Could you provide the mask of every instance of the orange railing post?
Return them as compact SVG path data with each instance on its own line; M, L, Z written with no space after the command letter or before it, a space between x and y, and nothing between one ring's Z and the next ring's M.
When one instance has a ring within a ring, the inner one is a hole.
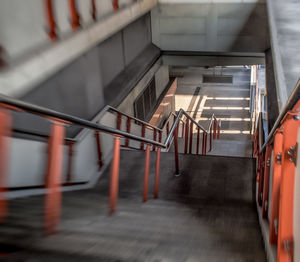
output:
M185 124L182 120L182 137L184 137L185 125Z
M185 146L184 153L187 154L188 148L188 143L189 127L189 120L187 117L185 127Z
M122 117L121 113L117 113L117 120L116 129L121 130Z
M179 125L177 125L174 131L174 145L175 161L175 170L177 176L179 173L179 165L178 150L178 129Z
M103 165L102 156L101 143L100 139L100 135L99 131L95 131L95 135L97 148L98 158L98 162L99 170L101 169Z
M52 41L56 40L57 38L56 29L56 25L54 17L53 6L52 0L45 0L45 7L47 19L48 28L46 30L48 34L48 35Z
M197 143L196 154L199 154L199 146L200 140L199 142L200 138L200 130L201 129L197 128Z
M220 139L220 135L221 129L220 123L218 126L218 130L217 139Z
M261 206L262 204L263 195L264 177L264 166L265 152L262 152L262 153L258 155L258 162L257 166L258 176L258 198L257 200L259 205Z
M276 131L275 135L274 144L273 167L272 191L271 196L270 225L269 230L270 228L269 235L269 242L274 245L277 241L278 233L278 227L279 207L279 203L280 187L281 179L282 157L282 151L283 135L283 131L284 130L280 129Z
M300 126L300 121L294 118L294 113L288 113L285 118L283 124L283 145L282 168L282 174L280 188L279 218L278 231L277 254L277 258L279 262L288 261L293 261L293 235L294 227L293 229L294 201L294 193L295 171L295 166L297 155L296 151L297 149L297 140L298 130Z
M215 140L217 137L217 121L218 120L214 119L213 130L213 139Z
M192 150L193 138L193 123L191 120L190 127L190 142L189 149L189 153L192 154Z
M45 232L47 236L56 232L60 217L61 207L61 186L63 158L63 150L65 129L62 123L58 122L54 120L51 130L51 134L49 140L48 157L47 170L46 183L47 193L45 199Z
M157 137L157 130L155 129L153 129L153 140L156 141ZM153 145L153 146L152 150L155 151L156 150L156 146Z
M91 0L92 12L92 17L95 22L97 19L97 13L96 15L97 11L95 0Z
M149 175L150 158L150 145L147 145L146 148L145 162L144 179L144 183L143 198L143 202L146 202L148 198L148 191Z
M212 144L213 134L213 130L211 126L210 131L210 147L209 151L213 150L212 149Z
M266 149L265 159L264 164L264 184L263 188L262 211L262 217L265 218L267 217L268 209L269 188L270 169L271 161L272 146L270 145L268 145Z
M7 214L7 201L5 193L6 193L6 186L7 188L6 182L8 177L9 149L9 138L11 135L12 125L12 121L11 116L6 110L2 109L0 109L0 222L1 222L6 218Z
M131 118L129 117L127 117L126 126L126 132L129 133L130 133L131 129ZM125 146L128 147L129 147L129 140L127 137L125 140Z
M113 8L116 12L119 8L119 4L118 0L113 0Z
M70 21L72 29L75 31L80 27L80 19L77 9L75 0L69 0L69 6L71 18L71 21Z
M115 137L114 141L113 158L111 165L110 182L110 215L112 215L115 211L118 195L119 174L120 152L120 139L119 137Z
M142 125L141 136L144 138L145 137L146 127L143 123ZM140 149L143 150L144 150L144 144L142 141L140 144Z
M160 167L160 161L161 149L159 146L157 149L156 157L156 161L155 178L154 194L154 198L156 199L158 198L159 186Z

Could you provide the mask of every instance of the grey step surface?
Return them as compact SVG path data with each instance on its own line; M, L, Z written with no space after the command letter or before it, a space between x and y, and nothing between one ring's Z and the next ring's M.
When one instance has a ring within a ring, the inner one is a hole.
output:
M108 169L93 189L63 193L62 217L59 234L45 238L42 233L43 217L43 197L39 196L10 200L10 212L8 221L0 226L0 247L7 247L6 261L119 261L149 261L153 262L174 261L182 262L207 261L266 261L256 213L253 202L254 164L253 159L209 156L185 155L179 154L181 175L175 178L174 153L161 153L161 166L159 199L153 199L155 152L151 152L149 188L149 201L142 204L144 161L145 152L121 150L119 196L115 216L108 216L108 195L109 171Z
M223 156L234 157L247 157L251 158L252 154L253 142L248 140L234 140L222 139L218 140L218 139L213 140L212 145L212 149L213 150L209 151L209 136L207 142L207 155ZM185 149L185 138L179 137L178 140L178 153L184 153ZM192 145L192 149L191 153L196 155L197 151L197 136L193 134ZM202 134L200 134L199 145L199 149L198 154L202 154ZM174 153L174 142L170 147L169 151ZM188 138L188 154L189 152L190 141ZM220 136L223 137L223 135Z

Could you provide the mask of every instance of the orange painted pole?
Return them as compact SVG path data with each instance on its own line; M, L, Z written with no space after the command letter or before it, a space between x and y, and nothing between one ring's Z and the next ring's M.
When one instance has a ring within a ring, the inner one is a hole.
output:
M95 0L91 0L92 12L92 17L95 22L97 19L97 14L96 16L97 10Z
M153 140L156 141L157 137L157 130L155 129L153 129ZM156 150L156 146L153 145L152 151L155 151Z
M187 117L185 128L185 146L184 153L187 154L188 148L188 141L189 127L189 120Z
M113 8L116 12L119 8L119 4L118 0L113 0Z
M258 177L259 181L258 188L258 203L261 207L262 205L263 194L264 180L264 166L265 152L262 152L258 157Z
M213 130L213 139L215 140L217 137L217 123L216 119L214 119Z
M221 126L219 124L218 126L218 130L217 139L220 139Z
M158 198L159 186L160 167L160 162L161 148L158 147L157 149L156 158L155 180L154 193L154 198L156 199Z
M182 122L182 137L184 137L185 124L186 123Z
M206 132L203 131L202 138L202 153L204 156L205 152L205 138Z
M61 193L63 157L63 149L64 141L65 129L62 123L54 121L51 128L51 134L49 139L48 160L47 166L46 185L47 193L45 197L45 234L49 235L57 232L57 229L60 217L61 209L61 203L62 193Z
M11 136L12 126L12 121L11 116L8 111L4 109L0 109L0 222L3 222L7 216L7 205L6 190L7 186L6 184L8 177L9 150L10 145L9 144L9 137Z
M197 128L197 143L196 154L199 154L199 146L200 140L199 142L200 138L200 130L201 129Z
M177 125L174 131L174 145L175 161L175 170L177 176L179 173L179 164L178 149L178 128L179 126Z
M95 131L95 135L97 147L98 158L98 162L99 170L102 168L103 164L102 155L101 144L100 137L100 133L99 131Z
M47 19L48 28L47 29L48 36L49 36L52 41L53 39L53 41L57 39L56 29L56 25L54 17L53 7L52 0L45 0L44 3L45 3L45 7Z
M193 138L193 123L191 120L190 127L190 141L189 150L189 154L192 154L192 150Z
M283 146L282 169L282 174L280 188L279 216L278 234L277 251L277 258L278 262L284 262L293 261L293 231L294 231L293 227L294 221L293 222L294 208L294 193L295 171L295 166L297 155L296 151L297 149L297 138L298 130L300 126L300 120L294 118L295 114L288 113L283 123Z
M130 133L131 129L131 118L129 117L127 117L126 126L126 132L129 133ZM125 146L128 147L129 147L129 140L127 137L125 140Z
M110 215L114 214L117 202L118 195L119 177L119 172L120 152L120 139L119 137L115 137L114 141L114 145L113 158L111 165L110 182Z
M75 0L69 0L69 6L71 18L71 26L74 32L75 31L80 27L80 19L77 9Z
M213 150L212 149L212 145L213 133L212 126L210 129L210 135L209 140L210 138L210 145L209 143L210 147L209 151Z
M272 245L273 244L277 243L278 231L279 206L280 187L281 179L282 160L283 136L283 131L284 130L280 129L275 132L274 146L273 167L273 172L272 187L270 213L269 241Z
M269 187L270 169L271 161L272 145L268 145L266 149L265 159L264 164L264 182L263 191L263 195L262 204L263 202L262 209L262 217L265 218L266 218L268 213L268 209Z
M141 136L144 138L145 137L146 127L143 123L142 125ZM140 149L143 150L144 150L144 144L142 141L140 144Z
M143 202L146 202L148 199L148 190L149 178L149 174L150 158L150 145L147 145L146 148L145 164L144 177L144 185L143 198Z

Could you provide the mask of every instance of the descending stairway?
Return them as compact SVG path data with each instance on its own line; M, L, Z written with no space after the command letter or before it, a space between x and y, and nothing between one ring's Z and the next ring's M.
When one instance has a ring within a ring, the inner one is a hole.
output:
M100 179L95 188L88 190L76 191L63 194L62 220L58 234L45 238L41 235L43 207L43 198L38 196L12 200L9 219L0 228L0 248L5 243L9 246L12 252L6 256L7 261L105 261L109 262L124 261L132 262L145 261L157 262L170 261L186 262L207 261L266 261L253 200L254 184L254 161L248 158L205 156L179 154L181 176L175 178L174 153L161 153L161 165L159 199L153 199L153 191L155 160L155 154L151 153L149 189L149 201L142 204L144 161L145 153L141 151L121 150L119 198L115 216L108 216L108 199L109 169Z

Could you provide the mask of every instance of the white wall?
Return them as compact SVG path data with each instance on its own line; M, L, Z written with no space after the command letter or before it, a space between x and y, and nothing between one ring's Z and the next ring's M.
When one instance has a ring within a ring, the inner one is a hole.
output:
M238 0L222 1L212 0L190 1L171 0L169 1L160 1L159 5L151 11L152 19L152 31L153 43L163 50L184 51L219 52L264 52L269 45L268 36L266 6L264 1L246 1Z

